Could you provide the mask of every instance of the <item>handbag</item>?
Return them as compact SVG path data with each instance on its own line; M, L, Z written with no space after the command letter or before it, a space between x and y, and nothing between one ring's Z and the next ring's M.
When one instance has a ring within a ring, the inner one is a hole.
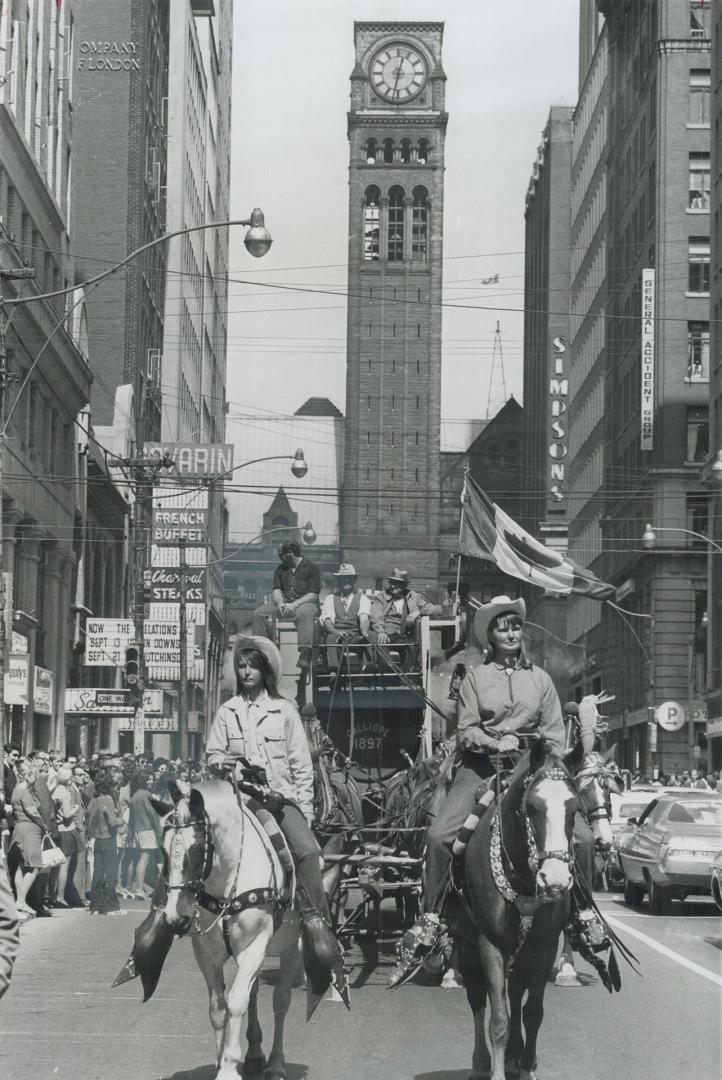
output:
M61 850L54 842L49 834L44 834L41 845L41 856L43 869L51 869L62 864L65 860L65 856Z

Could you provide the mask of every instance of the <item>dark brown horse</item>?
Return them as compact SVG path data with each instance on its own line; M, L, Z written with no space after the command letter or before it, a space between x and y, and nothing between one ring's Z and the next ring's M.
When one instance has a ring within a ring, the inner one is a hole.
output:
M543 1017L543 996L554 961L560 933L568 921L572 880L570 869L573 821L580 802L572 775L582 755L578 747L563 759L547 752L541 740L519 761L499 807L490 806L471 838L466 852L462 902L467 920L455 929L460 967L474 1019L475 1035L471 1080L505 1080L505 1061L521 1080L534 1080L537 1039ZM490 1007L489 1033L491 1053L485 1036L485 1010L488 996ZM522 1010L524 993L529 993Z

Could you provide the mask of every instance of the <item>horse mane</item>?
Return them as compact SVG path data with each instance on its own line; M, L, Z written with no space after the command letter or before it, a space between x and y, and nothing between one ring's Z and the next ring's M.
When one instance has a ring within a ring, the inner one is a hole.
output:
M556 766L563 769L573 781L570 771L562 756L554 751L550 747L546 747L543 760L538 763L532 772L532 762L533 750L525 751L516 764L509 778L508 788L506 793L507 797L515 795L534 774L547 766Z

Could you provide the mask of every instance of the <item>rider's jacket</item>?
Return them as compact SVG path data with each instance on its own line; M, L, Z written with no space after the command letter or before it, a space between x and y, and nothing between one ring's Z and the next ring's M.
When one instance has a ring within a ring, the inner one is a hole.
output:
M295 705L283 698L271 698L264 691L254 703L239 695L222 704L214 719L206 745L206 757L209 765L220 764L225 756L243 757L252 765L260 766L265 770L271 789L296 803L309 822L313 819L313 767L306 737L301 719Z
M564 753L565 733L560 702L552 681L547 672L536 666L509 668L493 662L475 667L466 675L460 687L459 700L458 740L461 748L483 752L492 749L503 734L537 731L545 738L556 753Z

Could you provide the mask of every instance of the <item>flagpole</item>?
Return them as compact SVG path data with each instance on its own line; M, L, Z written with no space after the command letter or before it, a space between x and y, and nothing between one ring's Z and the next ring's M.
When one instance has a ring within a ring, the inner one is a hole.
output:
M457 568L455 596L455 606L454 615L458 617L460 606L460 599L459 594L462 559L461 546L461 542L463 523L464 508L466 499L467 479L469 472L469 465L467 461L464 470L464 477L461 495L461 508L458 541Z

